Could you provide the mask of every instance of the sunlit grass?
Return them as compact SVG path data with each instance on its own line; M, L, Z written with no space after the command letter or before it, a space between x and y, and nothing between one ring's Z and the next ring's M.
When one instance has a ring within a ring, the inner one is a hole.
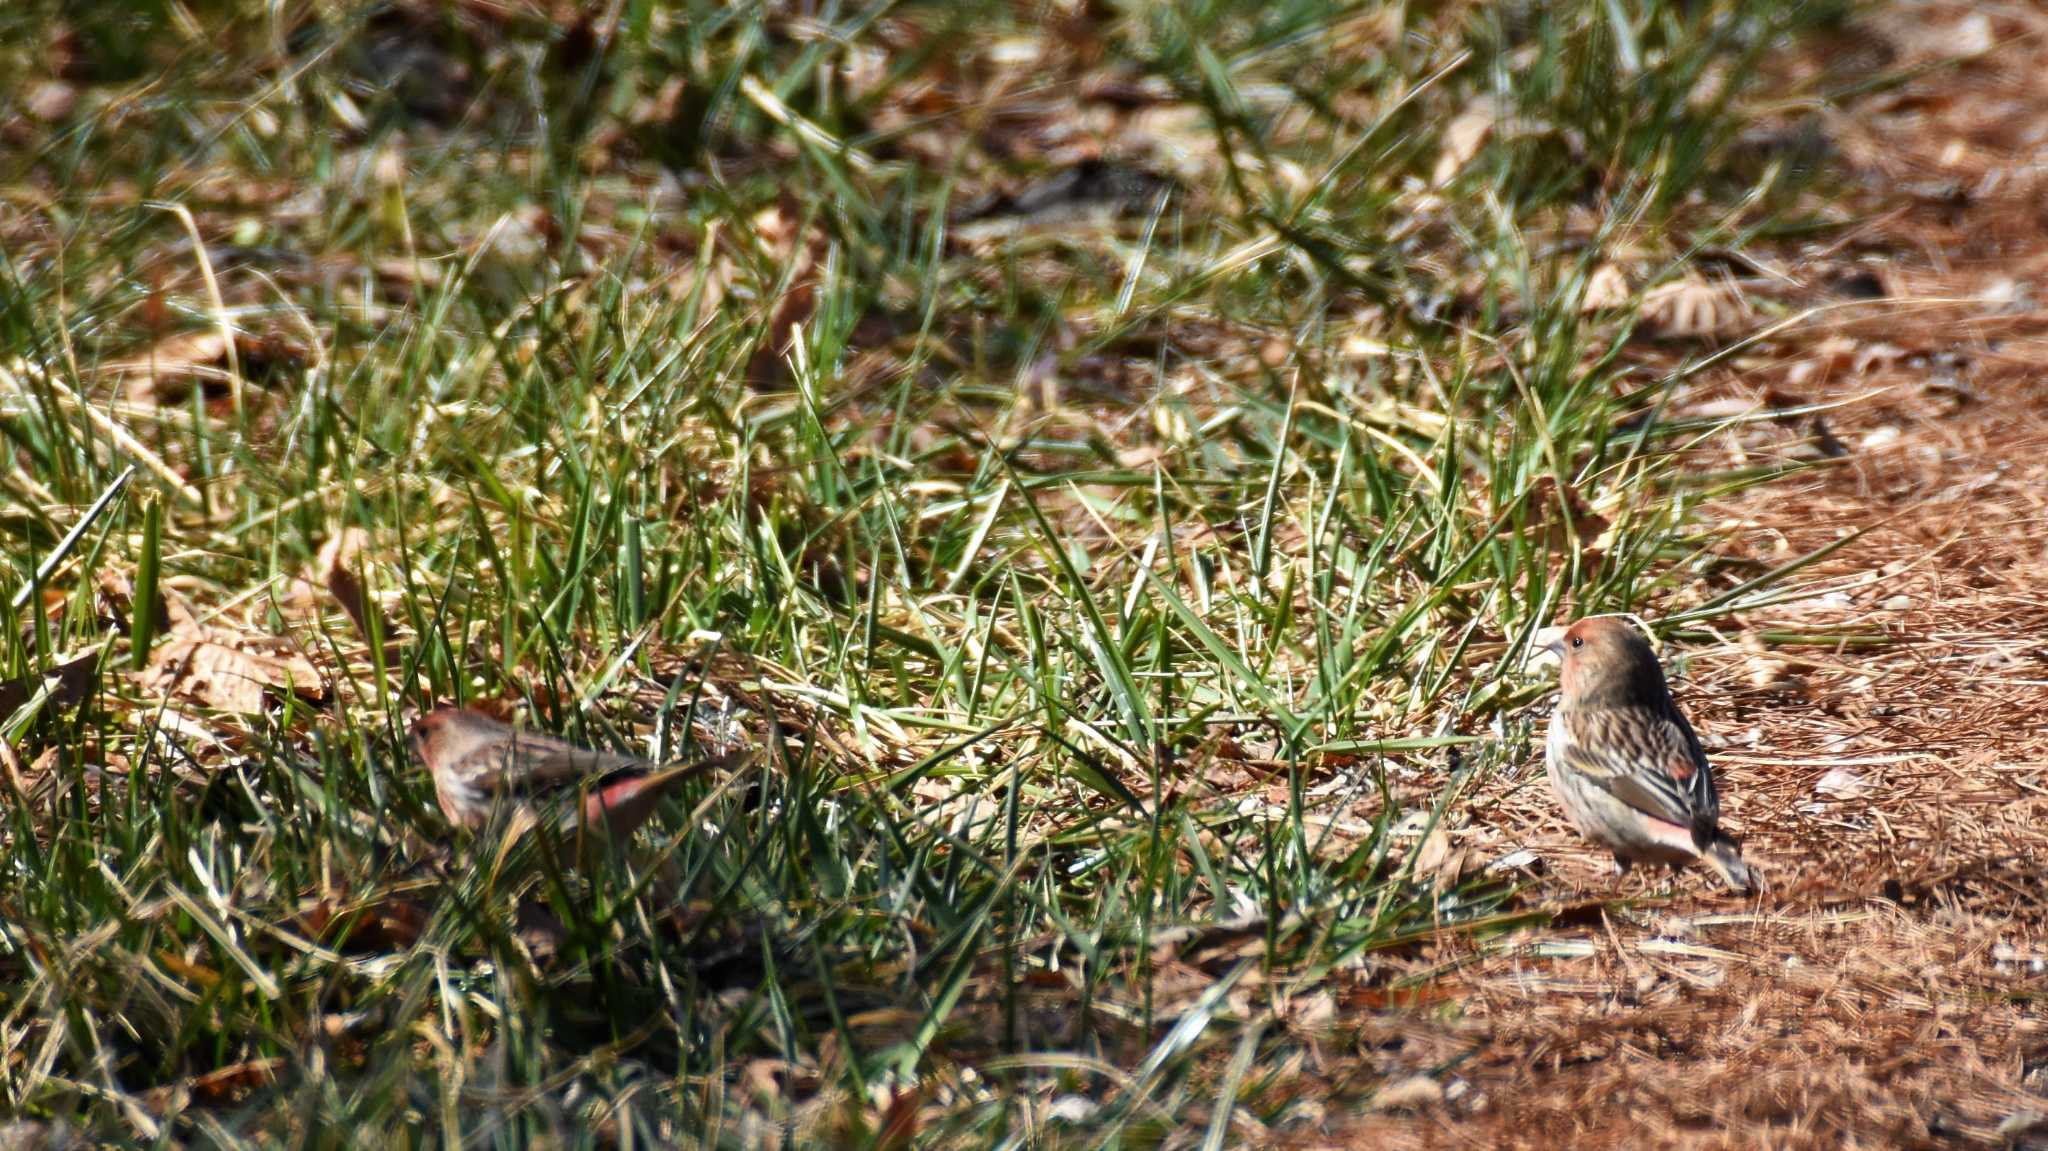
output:
M1187 1126L1218 1146L1299 1119L1274 1006L1440 930L1494 933L1541 918L1500 874L1441 890L1412 866L1419 838L1479 775L1521 762L1535 685L1513 674L1534 629L1562 615L1650 603L1707 569L1660 411L1687 365L1625 354L1628 311L1586 312L1587 277L1624 248L1662 277L1769 224L1791 191L1786 169L1729 156L1757 59L1822 11L1773 2L1410 12L1311 5L1161 7L1033 22L1006 8L622 10L615 25L568 27L459 9L280 22L270 8L160 9L138 2L95 13L76 39L107 68L10 163L0 304L0 427L16 463L4 512L12 747L0 917L0 1111L64 1118L105 1138L326 1145L1129 1142ZM763 749L747 776L689 794L630 852L580 874L529 843L503 854L447 830L401 740L406 706L480 700L583 740L663 757L734 740ZM228 637L281 637L324 681L273 685L262 712L232 715L127 670L203 624ZM1158 150L1084 165L1063 132L1103 76L1126 87ZM223 327L240 337L174 386L149 349ZM1067 211L1017 215L1037 180L1091 171ZM1494 127L1437 181L1449 123L1491 107ZM33 80L38 10L2 16L11 64ZM373 609L352 620L321 549L359 530L340 564ZM89 686L42 680L66 655L98 650ZM103 516L66 537L131 466Z

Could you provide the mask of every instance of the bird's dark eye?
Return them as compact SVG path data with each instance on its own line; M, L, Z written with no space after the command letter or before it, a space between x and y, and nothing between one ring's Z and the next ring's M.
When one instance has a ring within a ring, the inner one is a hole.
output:
M1570 646L1574 648L1579 648L1583 646L1584 641L1582 637L1572 637L1570 641Z

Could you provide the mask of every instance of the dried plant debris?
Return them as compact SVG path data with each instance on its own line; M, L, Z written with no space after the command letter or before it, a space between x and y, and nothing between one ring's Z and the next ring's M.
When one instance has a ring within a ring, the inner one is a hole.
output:
M1453 118L1443 129L1439 155L1431 176L1431 184L1440 186L1448 183L1474 159L1493 131L1498 117L1492 99L1482 99Z
M259 337L211 328L164 338L128 361L113 366L128 383L128 397L138 402L166 405L182 404L196 385L210 396L228 396L241 382L268 383L304 368L310 354L297 343L281 335Z
M702 21L651 7L421 1L232 11L30 1L0 8L4 148L0 515L15 589L45 570L36 607L0 633L0 1096L21 1113L0 1139L268 1143L301 1136L307 1098L345 1098L359 1141L807 1144L972 1147L1015 1136L1082 1145L1605 1147L2023 1145L2040 1137L2048 684L2048 421L2041 20L2017 7L1746 5L1546 5L1535 22L1465 4L1303 10L1255 20L1067 2L1011 8L772 6ZM1560 621L1626 610L1651 623L1721 783L1722 821L1769 883L1751 899L1643 868L1620 878L1564 824L1539 765L1555 684L1522 657ZM753 770L679 788L615 854L571 869L526 836L459 851L403 734L417 710L451 703L650 758L751 750Z
M1588 313L1624 308L1632 301L1633 293L1627 274L1616 264L1604 262L1596 266L1588 278L1581 302L1581 310Z
M314 703L328 698L329 686L319 669L288 641L190 621L170 632L151 655L149 666L141 675L141 687L161 697L173 697L226 713L263 714L276 694L288 691Z
M1731 286L1687 278L1658 286L1645 293L1642 303L1641 327L1647 334L1660 339L1681 340L1705 340L1725 338L1742 333L1750 325L1750 311L1741 293Z

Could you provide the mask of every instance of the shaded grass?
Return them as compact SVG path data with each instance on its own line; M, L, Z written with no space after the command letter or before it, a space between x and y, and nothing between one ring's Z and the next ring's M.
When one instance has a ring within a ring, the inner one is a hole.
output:
M138 3L74 14L77 110L44 124L11 94L25 193L9 200L0 327L9 595L24 587L0 660L28 689L5 730L21 749L0 900L0 1086L10 1110L69 1118L108 1138L296 1142L1150 1142L1184 1125L1226 1142L1301 1120L1299 1046L1276 1004L1362 981L1360 958L1454 930L1487 935L1541 918L1501 875L1444 884L1413 874L1416 845L1476 775L1521 762L1534 686L1513 673L1534 629L1562 615L1656 604L1709 569L1658 413L1688 369L1628 351L1629 316L1581 309L1587 276L1625 248L1674 276L1700 248L1738 245L1792 202L1786 167L1730 159L1757 57L1827 11L1774 3L1435 11L1210 5L1028 20L1007 8L620 10L616 22L560 25L455 5L291 18L220 4L197 16ZM402 748L405 706L489 702L580 739L666 757L732 741L765 750L747 778L688 796L632 854L565 874L538 845L453 842ZM323 675L240 715L119 671L125 652L162 647L150 586L170 601L162 626L285 636ZM370 614L358 625L333 598L322 545L356 529ZM1487 143L1433 188L1445 124L1476 100L1498 109ZM239 332L181 391L149 354L173 334ZM103 649L89 690L34 690L60 655ZM32 80L33 6L6 19L10 54ZM59 545L129 465L137 477L91 529ZM1121 101L1159 115L1068 132Z

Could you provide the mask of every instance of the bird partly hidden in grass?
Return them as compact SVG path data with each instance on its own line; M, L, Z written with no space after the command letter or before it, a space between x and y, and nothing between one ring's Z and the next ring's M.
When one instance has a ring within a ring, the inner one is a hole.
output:
M1757 883L1736 842L1719 829L1719 797L1709 764L1695 733L1674 702L1657 656L1643 637L1617 617L1592 617L1578 620L1544 648L1560 657L1562 694L1547 739L1546 771L1551 785L1572 823L1586 838L1614 853L1618 870L1625 874L1634 862L1666 863L1676 872L1695 860L1709 866L1731 889L1754 891Z
M714 756L663 767L635 757L584 748L556 737L518 728L488 716L456 707L442 707L420 716L411 729L412 751L431 771L440 808L451 824L474 831L483 828L499 808L511 808L521 824L553 815L558 832L567 843L587 829L613 841L622 841L656 812L661 797L676 785L705 773L740 766L746 759L745 752Z

